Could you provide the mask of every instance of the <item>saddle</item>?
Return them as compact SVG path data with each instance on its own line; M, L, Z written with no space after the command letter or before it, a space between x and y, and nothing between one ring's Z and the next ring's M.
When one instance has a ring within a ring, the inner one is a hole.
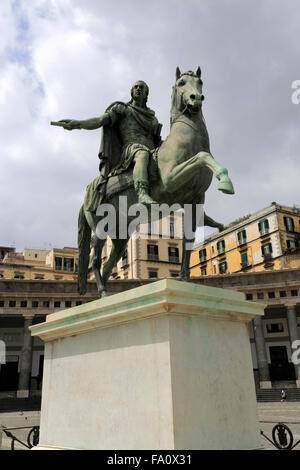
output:
M108 200L115 195L128 189L129 188L134 186L133 173L133 164L126 170L114 175L110 175L106 178L101 175L94 179L87 187L84 203L84 209L88 211L95 212L100 204ZM158 180L159 175L158 170L158 165L157 161L158 155L158 148L151 151L148 168L149 182L150 184Z

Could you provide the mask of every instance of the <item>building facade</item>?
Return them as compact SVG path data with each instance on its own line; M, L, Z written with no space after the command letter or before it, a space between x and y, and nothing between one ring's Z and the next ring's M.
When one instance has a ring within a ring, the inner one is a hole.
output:
M73 280L77 279L77 248L67 247L62 249L56 248L49 250L31 249L25 248L23 252L16 252L15 248L0 246L0 279L38 280Z
M287 268L300 268L300 209L287 207L272 203L270 206L231 225L223 231L208 238L191 253L190 271L192 277L242 272L246 271L257 272L267 270L279 270Z
M263 318L258 318L249 324L249 339L252 355L254 375L257 388L276 388L284 385L293 388L300 387L300 367L292 362L293 343L300 340L300 269L293 269L238 273L232 275L214 276L207 276L193 279L193 282L210 286L236 290L244 293L247 300L265 303L265 314ZM98 299L95 281L89 281L87 294L81 298L77 292L77 283L68 281L0 280L0 339L5 345L6 363L1 365L0 374L0 394L17 391L19 398L40 392L43 368L44 352L43 342L38 338L31 339L28 327L45 320L48 314ZM153 279L136 280L113 280L108 283L108 290L111 295L157 280Z
M141 224L138 231L133 234L128 243L127 248L122 258L114 269L112 273L111 279L157 279L171 277L178 277L180 273L182 254L182 249L183 227L181 215L172 215L154 224ZM102 252L102 265L106 262L111 251L112 243L109 238ZM94 280L94 273L90 271L89 280Z

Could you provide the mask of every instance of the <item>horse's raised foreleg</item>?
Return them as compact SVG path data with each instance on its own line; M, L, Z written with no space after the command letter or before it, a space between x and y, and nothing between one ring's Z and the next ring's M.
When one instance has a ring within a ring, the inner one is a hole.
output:
M104 264L103 269L102 276L104 284L105 286L111 274L114 267L120 259L124 252L125 252L126 246L128 242L128 239L115 239L113 240L112 241L112 247L108 261Z
M234 194L234 191L232 183L228 175L227 169L223 167L214 159L210 153L206 152L199 152L199 153L187 160L172 168L168 167L163 171L161 171L161 176L165 189L169 192L174 192L174 187L177 188L183 186L187 183L194 177L197 170L202 167L209 167L220 181L218 189L225 193Z
M200 166L205 166L211 169L216 176L219 181L218 188L221 191L227 194L234 194L234 190L233 185L228 175L228 170L220 165L212 156L209 152L199 152L196 156L198 159Z

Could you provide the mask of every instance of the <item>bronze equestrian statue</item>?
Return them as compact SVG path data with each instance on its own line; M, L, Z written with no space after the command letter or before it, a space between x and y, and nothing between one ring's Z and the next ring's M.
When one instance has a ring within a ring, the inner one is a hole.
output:
M140 203L149 207L154 203L172 205L176 203L180 205L191 204L193 209L192 232L196 232L196 204L204 204L206 192L211 183L214 173L219 181L218 189L227 194L234 194L234 189L226 168L222 167L213 157L210 152L209 138L202 111L203 101L201 71L199 66L196 73L190 71L182 73L176 68L176 81L173 89L171 109L171 127L169 136L162 142L160 136L161 126L158 122L153 111L147 108L148 86L141 81L135 83L131 91L132 100L128 103L117 102L112 104L101 117L81 121L66 119L51 124L61 126L68 130L77 129L95 129L103 126L103 136L100 151L100 175L88 186L84 203L79 213L78 230L79 257L78 262L78 289L82 295L86 292L91 236L93 230L94 254L92 264L100 297L107 294L105 286L114 267L125 251L129 237L112 239L112 249L108 260L104 265L101 275L101 254L106 238L98 238L96 234L97 225L103 219L103 215L97 215L97 208L103 204L110 204L119 213L119 196L127 196L127 207ZM190 250L186 250L186 243L194 240L183 238L183 254L180 279L189 281L189 272ZM222 230L223 226L204 214L204 224ZM128 226L135 217L127 216Z

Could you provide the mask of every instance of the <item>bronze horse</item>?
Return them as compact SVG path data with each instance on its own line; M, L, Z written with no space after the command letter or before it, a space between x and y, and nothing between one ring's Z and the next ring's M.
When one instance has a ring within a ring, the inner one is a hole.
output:
M186 204L191 204L193 209L192 231L196 232L196 204L204 204L206 192L211 183L214 173L219 181L218 190L228 194L234 194L234 190L226 168L222 167L213 157L210 152L209 138L202 111L203 94L202 89L201 71L199 66L196 73L190 71L182 73L176 68L176 81L173 89L171 111L171 125L170 134L158 149L157 156L158 179L151 186L151 197L160 204L165 203L169 205L176 203L183 207ZM79 249L78 272L78 287L80 294L84 294L86 289L91 237L91 230L94 234L94 252L92 265L100 297L108 294L105 287L114 267L124 253L129 239L112 239L112 249L108 260L104 265L101 275L101 255L105 240L97 237L96 232L97 225L103 216L98 216L96 212L86 211L82 205L79 215L78 228L78 245ZM119 210L119 196L126 196L128 207L138 202L136 192L132 186L109 197L104 202L112 205L118 216ZM186 249L186 238L183 242L183 255L181 269L181 279L189 281L189 271L190 251ZM204 214L204 225L215 227L222 229L222 225L216 222ZM128 225L135 217L127 217Z

